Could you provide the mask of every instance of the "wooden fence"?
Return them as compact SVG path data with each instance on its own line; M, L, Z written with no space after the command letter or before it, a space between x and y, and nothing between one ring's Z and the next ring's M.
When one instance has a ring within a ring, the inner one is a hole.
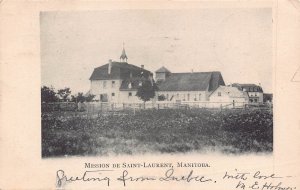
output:
M236 103L228 102L197 102L179 102L175 103L163 101L156 101L158 102L134 103L119 103L97 102L87 102L79 104L74 102L68 102L46 103L42 103L42 112L61 111L82 111L88 114L98 114L112 112L122 112L126 111L133 112L144 109L193 109L197 108L212 109L246 109L250 108L261 109L269 109L273 106L269 104L251 104L244 102L234 102Z

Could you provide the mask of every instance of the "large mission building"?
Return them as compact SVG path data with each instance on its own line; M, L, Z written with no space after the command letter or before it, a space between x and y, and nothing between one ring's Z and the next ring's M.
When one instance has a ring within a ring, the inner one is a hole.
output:
M95 95L94 99L102 102L121 103L126 103L141 102L137 96L136 97L137 88L141 85L143 80L153 80L153 73L145 69L143 64L140 67L127 63L128 58L125 51L124 46L119 62L109 60L109 62L99 67L95 68L90 78L91 87L89 93Z
M195 102L224 103L224 102L237 104L239 102L262 102L262 89L258 86L255 87L235 84L230 86L226 86L222 76L221 72L217 71L209 72L197 72L173 73L165 67L162 67L155 72L155 79L158 89L156 96L152 101L183 102ZM95 68L90 78L91 85L89 93L95 95L94 99L101 102L120 103L140 103L142 102L136 95L137 90L144 80L154 81L153 77L153 73L145 69L144 65L138 66L127 63L128 58L124 48L120 57L120 62L109 60L109 62L99 67Z

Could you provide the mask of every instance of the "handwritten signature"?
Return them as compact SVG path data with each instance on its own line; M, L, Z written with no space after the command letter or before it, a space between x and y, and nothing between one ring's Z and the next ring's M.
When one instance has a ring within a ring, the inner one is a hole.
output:
M234 187L237 189L246 189L267 190L292 190L296 189L296 187L288 186L284 185L282 181L275 183L274 184L274 180L277 179L289 178L292 176L278 176L273 173L271 174L262 174L262 172L261 171L257 171L253 174L252 174L248 172L238 172L236 169L235 172L231 172L231 173L226 171L222 179L225 180L232 180L237 181L237 185ZM250 178L255 181L253 182L247 183L249 178ZM270 180L271 181L266 181L266 180Z

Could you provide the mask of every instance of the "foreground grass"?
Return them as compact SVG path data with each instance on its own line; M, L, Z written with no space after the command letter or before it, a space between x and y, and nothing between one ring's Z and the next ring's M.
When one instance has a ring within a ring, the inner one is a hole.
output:
M236 154L242 153L265 152L272 152L273 148L273 116L271 112L260 110L237 110L215 111L200 109L190 110L143 110L133 115L132 114L119 116L113 115L101 115L96 118L72 117L66 117L61 113L55 115L52 113L42 115L42 157L73 155L99 155L122 154L163 153L173 153L194 151L198 152L213 151Z

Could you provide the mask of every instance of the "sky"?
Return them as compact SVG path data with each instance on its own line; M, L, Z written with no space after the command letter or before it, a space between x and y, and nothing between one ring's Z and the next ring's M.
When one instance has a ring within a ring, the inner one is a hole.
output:
M70 87L73 93L89 91L90 85L89 78L95 68L108 63L109 59L118 61L121 54L124 42L129 64L144 65L146 69L154 72L163 65L172 72L197 72L220 71L226 84L237 83L248 83L261 84L264 91L272 94L272 10L268 8L210 9L158 10L117 10L70 12L41 12L40 17L41 55L41 67L42 85L52 86L56 89Z

